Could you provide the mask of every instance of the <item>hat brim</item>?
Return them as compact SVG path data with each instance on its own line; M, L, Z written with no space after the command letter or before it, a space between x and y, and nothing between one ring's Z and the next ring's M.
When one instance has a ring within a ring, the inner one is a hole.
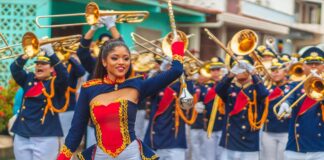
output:
M39 63L50 64L50 62L48 61L41 60L37 60L33 62L35 63Z

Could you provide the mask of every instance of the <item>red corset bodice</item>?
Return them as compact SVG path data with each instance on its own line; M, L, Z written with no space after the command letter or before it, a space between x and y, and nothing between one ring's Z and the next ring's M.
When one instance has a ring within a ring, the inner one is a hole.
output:
M128 120L135 121L134 117L129 119L128 112L130 111L128 110L129 106L128 105L129 101L125 100L119 100L106 105L96 102L91 105L91 118L95 126L98 146L106 153L113 157L117 157L131 142L135 136L131 136L130 133L136 134L133 132L129 130L133 130L133 126L129 128L129 124L133 124L134 123L127 123L130 121ZM132 112L135 108L135 116L136 114L136 107L130 106Z

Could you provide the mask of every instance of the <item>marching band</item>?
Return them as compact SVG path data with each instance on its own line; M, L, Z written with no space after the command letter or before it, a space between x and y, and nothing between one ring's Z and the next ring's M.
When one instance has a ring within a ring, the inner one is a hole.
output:
M23 38L24 53L17 56L10 66L12 77L23 90L22 103L11 130L14 134L14 155L17 160L67 160L71 159L102 160L147 160L151 159L172 160L324 160L324 52L321 48L310 46L302 52L299 58L286 54L278 54L271 46L263 45L258 46L258 38L254 31L246 29L235 34L227 46L223 44L207 29L205 30L209 37L227 53L225 58L215 56L204 62L193 56L187 48L189 40L185 33L176 29L172 6L169 2L168 7L172 31L158 43L144 42L152 47L146 47L135 40L137 35L132 35L137 46L146 51L133 54L124 41L125 36L121 35L114 24L123 22L136 23L142 22L147 16L145 11L139 13L117 12L108 13L100 11L96 3L92 2L87 5L86 20L91 26L84 36L71 36L38 40L33 33L27 32ZM36 58L34 72L27 72L24 66L31 58ZM100 35L98 41L93 41L94 34L100 27L105 27L108 31ZM87 74L87 81L78 86L78 81ZM80 143L84 141L86 147L80 149Z

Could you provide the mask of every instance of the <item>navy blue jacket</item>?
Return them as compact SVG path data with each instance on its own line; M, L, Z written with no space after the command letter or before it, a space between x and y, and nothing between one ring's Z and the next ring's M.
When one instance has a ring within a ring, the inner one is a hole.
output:
M289 124L288 141L286 149L297 152L324 152L324 123L322 119L323 108L324 102L322 101L314 103L309 103L312 104L310 108L299 115L301 108L302 108L307 97L305 98L298 103L292 111L291 118ZM305 93L304 87L302 86L292 94L287 100L288 104L292 104L300 97ZM293 89L297 82L291 85Z
M278 120L277 116L274 114L273 109L274 105L278 103L291 89L289 84L279 86L273 85L270 90L269 101L269 110L267 120L263 128L265 132L278 133L288 133L288 127L289 119L284 119Z
M253 96L253 92L256 91L256 93L258 116L259 118L263 114L265 101L266 98L269 94L260 77L253 75L252 78L252 83L241 86L235 83L232 83L233 78L229 78L226 76L218 83L216 87L216 91L225 104L225 108L226 112L225 116L226 122L223 126L221 139L220 144L221 146L230 150L247 152L254 151L259 151L259 130L252 131L250 124L248 120L248 105L245 106L242 111L234 115L230 115L231 111L233 111L236 101L238 95L241 91L252 100L254 100Z
M205 119L205 113L198 113L197 118L194 124L191 125L191 129L202 129L206 128L206 123L204 117ZM195 94L198 94L198 97L197 102L203 102L204 98L205 93L206 95L206 90L208 86L207 85L199 84L195 84L194 86L195 90Z
M15 122L12 129L14 133L24 137L38 137L59 136L63 136L63 135L58 115L56 112L52 114L49 110L45 118L44 124L41 123L45 107L47 103L46 98L43 94L34 97L30 97L26 98L25 95L29 90L40 82L35 77L34 73L27 73L23 68L27 60L22 59L20 55L10 66L12 75L15 81L23 88L24 92L24 97L21 109ZM63 103L64 99L64 94L68 86L68 74L66 69L63 64L59 62L59 60L55 54L50 57L52 64L56 64L54 68L56 72L56 78L54 82L55 90L55 95L52 99L53 104L56 108L60 108ZM47 93L50 93L50 85L51 79L42 81L43 84L46 89Z
M185 127L185 123L180 117L179 120L180 123L177 136L175 136L175 99L172 102L162 114L158 116L153 120L158 109L158 105L163 95L164 88L160 93L160 94L155 96L152 101L152 111L151 109L149 124L145 135L144 142L145 143L154 149L159 149L182 148L187 148L186 135ZM176 92L177 97L180 91L180 83L176 82L170 86L172 90ZM187 86L190 93L193 94L194 92L193 85L192 81L187 81Z
M71 57L68 62L67 66L70 65L71 65L71 69L69 73L69 87L70 87L75 90L77 86L78 80L79 78L83 76L86 72L84 68L77 60L72 57ZM74 110L76 103L76 99L75 92L70 92L70 95L69 106L67 110L67 111L71 111Z

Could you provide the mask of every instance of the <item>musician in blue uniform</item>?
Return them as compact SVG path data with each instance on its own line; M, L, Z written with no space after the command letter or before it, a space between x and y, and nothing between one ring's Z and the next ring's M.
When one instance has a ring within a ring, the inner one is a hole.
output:
M85 75L86 71L85 70L78 60L72 56L68 58L67 62L65 59L65 65L69 74L69 78L68 83L69 81L69 86L65 95L66 96L66 100L64 106L65 109L66 107L66 111L59 114L60 120L62 127L64 136L65 137L61 140L63 144L66 137L71 126L71 122L73 117L75 105L76 105L76 93L77 89L78 79L84 75Z
M208 85L207 89L206 94L204 97L204 101L203 102L206 107L204 108L206 109L205 120L206 126L205 131L207 131L204 136L209 136L206 138L204 138L204 149L205 147L204 154L207 160L219 160L222 152L222 146L221 148L219 144L221 137L222 130L224 123L225 118L224 120L225 111L224 104L221 99L217 98L216 99L217 93L216 94L215 89L218 83L222 78L225 71L225 66L224 62L221 58L217 57L213 57L210 64L208 69L210 70L211 80ZM212 115L212 111L214 107L218 107L214 109L216 109L216 114Z
M262 80L255 72L252 59L248 56L236 56L240 63L232 62L232 68L228 74L216 85L216 92L225 104L225 123L222 130L222 135L220 145L225 148L221 155L221 160L232 160L236 159L245 160L259 160L259 130L266 119L268 106L266 106L267 102L268 91L264 85Z
M197 117L194 123L191 125L190 130L190 143L192 143L188 146L192 148L188 150L191 151L191 155L191 156L193 160L198 159L204 160L205 155L204 153L205 151L203 147L205 147L204 142L205 137L206 139L206 134L204 130L205 127L206 129L206 123L204 122L205 108L203 102L207 87L208 87L207 83L209 79L208 78L201 75L200 74L194 87L195 92L194 96L197 102L195 105L195 108L198 113Z
M190 110L196 115L193 115L194 119L188 120L186 116L186 111L180 108L179 95L181 88L181 83L177 80L171 84L167 87L160 90L158 94L152 95L151 100L151 108L148 128L147 129L144 140L144 143L148 145L155 150L159 156L161 160L174 159L184 160L187 146L186 135L185 121L192 124L195 120L197 113L195 110ZM164 59L160 66L160 71L167 70L170 66L170 62ZM186 82L189 92L193 93L193 84L191 80Z
M285 155L285 159L290 160L319 160L323 159L324 155L324 106L323 99L319 100L314 99L314 97L309 97L309 95L302 96L307 92L305 91L307 88L301 87L299 88L280 106L279 115L284 114L285 117L292 116L289 124L288 139ZM307 76L315 72L318 74L323 74L324 66L324 54L322 50L318 48L314 47L310 47L302 54L301 58L301 62L303 62L303 68L304 72ZM293 109L290 108L290 106L301 97L301 99Z
M165 88L160 90L159 94L158 94L152 98L152 103L150 115L149 125L147 131L145 135L144 142L155 150L159 156L161 160L175 159L184 160L185 158L185 152L187 148L186 132L186 128L185 123L193 124L197 116L197 113L195 109L191 109L192 114L190 120L187 118L185 110L181 109L179 101L179 95L181 88L181 82L177 81ZM188 89L191 94L193 93L193 85L192 81L186 81Z
M60 108L64 100L64 94L68 86L68 74L66 69L55 54L51 44L47 44L40 48L47 54L44 56L38 56L36 61L35 72L31 73L26 72L23 68L29 58L26 54L19 57L11 64L10 69L14 80L24 89L24 94L22 104L16 120L11 131L15 133L14 140L14 152L16 160L52 160L56 158L59 148L59 137L63 136L62 130L57 112ZM56 76L53 76L55 71Z
M263 160L284 160L284 155L285 147L287 143L288 139L288 120L290 119L285 119L279 120L273 111L274 105L278 103L291 89L288 83L287 69L287 65L282 61L277 59L272 59L271 74L273 80L274 80L272 85L269 91L270 92L269 99L269 111L268 115L267 120L263 128L263 131L261 135L261 156Z
M127 159L131 160L148 159L157 159L157 155L153 152L137 138L134 128L136 113L138 105L143 99L151 95L155 94L161 89L171 83L179 77L183 71L182 65L184 50L184 42L175 42L171 45L173 56L172 67L170 70L163 72L156 76L145 80L141 77L130 77L132 71L130 57L130 52L128 48L122 41L115 40L111 40L104 43L99 55L100 61L98 61L94 75L95 79L89 81L83 84L80 95L72 122L72 126L66 139L64 145L58 158L59 160L70 159L79 145L90 118L95 124L97 144L84 151L83 154L78 154L80 159L94 159L98 160L117 159Z

